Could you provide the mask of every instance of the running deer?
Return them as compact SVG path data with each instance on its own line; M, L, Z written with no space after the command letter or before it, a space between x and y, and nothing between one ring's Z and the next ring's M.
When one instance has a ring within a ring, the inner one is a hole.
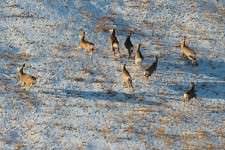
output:
M181 54L183 57L188 59L192 61L192 65L197 65L197 57L195 51L190 48L187 46L186 45L186 39L184 36L184 38L181 42L180 48L181 52Z
M123 85L128 88L131 89L133 89L132 79L130 75L130 74L126 68L126 64L124 64L123 67L122 73L122 77Z
M21 84L21 86L26 87L24 88L28 89L37 82L37 78L24 72L24 69L25 65L24 63L22 67L19 71L19 77L18 75L19 79L19 80Z

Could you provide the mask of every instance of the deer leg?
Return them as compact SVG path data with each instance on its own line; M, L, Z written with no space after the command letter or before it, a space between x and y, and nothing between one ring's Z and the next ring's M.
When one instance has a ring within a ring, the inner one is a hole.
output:
M22 81L20 81L20 85L23 86L26 84Z
M124 87L127 88L128 87L128 83L126 82L124 82Z
M131 49L128 49L128 59L132 58L131 57Z
M182 57L185 59L187 59L187 56L183 53L182 52Z
M112 44L112 49L114 57L115 55L115 49Z
M121 56L120 50L118 45L117 51L118 49L119 56Z
M91 64L93 64L93 53L91 52L90 56Z

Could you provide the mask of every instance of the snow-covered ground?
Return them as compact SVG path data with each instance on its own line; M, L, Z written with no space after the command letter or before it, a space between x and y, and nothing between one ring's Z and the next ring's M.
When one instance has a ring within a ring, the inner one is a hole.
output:
M128 149L224 149L225 145L225 0L219 0L128 0L32 0L0 0L0 149L22 149L26 150L33 149L94 149L98 150L105 149L121 150ZM141 42L145 48L141 49L145 57L144 66L153 63L155 54L159 56L159 65L156 73L146 82L143 76L143 71L134 65L132 61L127 61L127 51L123 45L128 31L133 31L132 42L136 45ZM17 69L24 63L28 65L25 71L38 77L38 83L28 91L24 91L18 84L16 78ZM180 57L178 45L183 36L187 36L189 46L197 52L199 65L194 67ZM87 38L98 46L92 61L83 51L78 48L80 28L87 32ZM108 42L110 28L117 28L123 58L113 58ZM123 87L120 79L122 63L126 63L134 82L135 91L131 92ZM191 81L197 82L197 98L185 104L181 100L184 91L188 89Z

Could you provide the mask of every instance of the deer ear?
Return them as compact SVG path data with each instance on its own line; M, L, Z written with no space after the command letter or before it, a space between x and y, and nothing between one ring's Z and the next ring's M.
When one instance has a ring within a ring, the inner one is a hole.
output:
M131 31L132 30L128 31L128 35L130 36L134 33Z

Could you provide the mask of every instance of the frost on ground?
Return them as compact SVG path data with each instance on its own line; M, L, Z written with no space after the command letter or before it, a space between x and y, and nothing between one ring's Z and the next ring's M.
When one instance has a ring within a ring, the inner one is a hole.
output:
M225 145L225 35L225 0L212 0L208 1L198 0L193 1L177 0L142 0L138 1L132 0L127 1L95 0L31 0L0 0L0 149L98 149L181 149L223 149ZM148 81L144 81L143 72L134 65L132 61L127 60L127 51L123 45L128 31L133 31L132 42L136 44L141 43L145 46L142 51L145 57L144 66L153 63L155 54L159 56L158 70ZM24 62L29 66L24 70L38 77L38 83L28 91L24 91L18 84L16 78L16 71ZM187 36L189 46L197 52L199 65L195 67L180 57L178 45L183 36ZM78 49L80 28L87 32L87 38L97 44L97 51L92 60L82 50ZM108 44L109 29L113 27L117 29L122 53L122 59L114 59ZM130 92L123 88L120 78L122 63L126 63L134 82L135 92ZM197 82L197 98L185 104L180 100L183 92L188 89L191 81Z

